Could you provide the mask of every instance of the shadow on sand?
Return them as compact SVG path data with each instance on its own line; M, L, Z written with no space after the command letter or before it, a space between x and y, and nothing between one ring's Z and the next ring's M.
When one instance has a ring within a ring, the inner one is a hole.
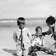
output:
M16 50L9 49L3 48L5 49L1 49L4 51L10 53L14 56L17 56L15 55L16 51Z

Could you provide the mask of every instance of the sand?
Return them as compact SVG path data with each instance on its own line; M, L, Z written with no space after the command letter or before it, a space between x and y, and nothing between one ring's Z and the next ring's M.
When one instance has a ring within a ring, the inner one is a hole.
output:
M15 31L16 27L0 27L0 56L13 56L13 52L14 54L16 50L16 44L13 39L13 32ZM53 55L49 55L43 52L39 52L38 55L39 56L51 56ZM35 29L34 31L35 27L33 26L31 27L27 27L32 31L30 32L35 33ZM47 27L43 27L43 31L46 31L47 29ZM39 54L40 53L42 54Z

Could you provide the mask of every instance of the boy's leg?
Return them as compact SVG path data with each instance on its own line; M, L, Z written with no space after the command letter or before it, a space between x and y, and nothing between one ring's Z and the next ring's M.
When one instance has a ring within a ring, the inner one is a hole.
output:
M22 56L22 52L21 45L16 45L16 50L17 56Z
M31 46L27 48L24 50L24 56L29 56L30 54L28 53L32 51L32 49L30 48L32 48ZM30 49L31 49L30 51L29 49Z
M24 52L24 56L29 56L28 53L29 52L28 49L25 49Z

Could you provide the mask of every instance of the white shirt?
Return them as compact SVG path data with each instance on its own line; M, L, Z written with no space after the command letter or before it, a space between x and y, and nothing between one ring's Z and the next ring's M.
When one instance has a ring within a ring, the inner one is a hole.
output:
M32 39L30 30L29 29L25 27L25 28L22 29L23 38L23 42L26 50L27 47L29 47L31 39ZM19 39L21 31L18 27L14 33L14 36L13 37L16 42L16 35L18 40L16 43L19 44L20 39L19 41Z
M48 35L47 34L44 38L45 43L44 46L47 47L51 46L55 41L51 36L52 34Z
M33 38L35 39L33 40L31 45L33 46L36 45L40 45L44 44L44 43L43 39L38 38L40 37L35 37L37 38ZM42 43L42 41L43 41L43 42Z

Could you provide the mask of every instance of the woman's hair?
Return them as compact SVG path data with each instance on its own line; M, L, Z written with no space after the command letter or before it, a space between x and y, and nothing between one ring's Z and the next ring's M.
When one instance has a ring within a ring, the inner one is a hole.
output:
M41 30L43 29L39 26L37 26L35 30L36 31L38 31L38 29L42 29Z
M54 24L55 22L55 18L53 16L49 16L46 20L46 23L50 25Z
M21 23L25 24L25 19L23 17L19 17L17 20L17 25L20 25Z

